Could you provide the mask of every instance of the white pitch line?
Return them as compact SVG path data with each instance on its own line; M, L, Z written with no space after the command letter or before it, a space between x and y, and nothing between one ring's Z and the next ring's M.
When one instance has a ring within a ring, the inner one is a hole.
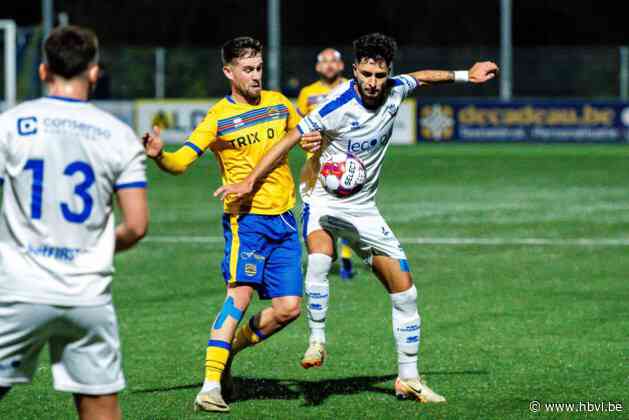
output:
M400 238L400 242L404 244L415 245L472 245L489 246L512 245L547 246L565 246L602 247L629 246L629 238L619 238L615 239L605 238L574 238L568 239L554 238L456 238L457 237L443 238L417 237L419 238ZM153 235L145 238L144 242L165 243L188 243L192 244L207 243L223 243L223 237L215 236L177 236L179 235L167 236Z

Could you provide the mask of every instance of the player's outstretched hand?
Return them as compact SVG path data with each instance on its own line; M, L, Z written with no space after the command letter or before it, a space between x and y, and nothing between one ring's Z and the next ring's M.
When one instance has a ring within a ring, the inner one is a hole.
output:
M221 201L225 200L228 196L233 195L238 199L248 194L253 190L253 184L246 179L244 181L237 183L224 185L218 188L213 194L214 197L218 197Z
M320 131L315 131L306 133L301 136L299 144L302 149L307 152L312 153L318 151L321 147L322 141L322 137Z
M474 83L483 83L488 81L492 79L496 76L499 71L498 66L492 62L488 61L486 62L477 62L470 68L469 73L469 82Z
M164 146L164 142L160 139L160 128L154 125L152 133L146 132L142 137L143 144L146 155L150 158L154 159L158 157L162 152Z

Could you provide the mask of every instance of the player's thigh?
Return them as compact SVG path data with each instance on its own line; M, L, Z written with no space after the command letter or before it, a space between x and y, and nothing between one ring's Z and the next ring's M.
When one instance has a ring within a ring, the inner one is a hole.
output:
M225 249L222 267L224 279L229 287L236 284L246 284L256 287L262 283L265 264L270 251L269 242L266 230L269 220L263 216L253 215L243 215L235 216L225 215L223 221L225 240Z
M0 387L8 387L20 383L27 383L31 381L35 372L37 365L38 356L48 339L50 323L58 316L56 309L47 305L16 302L2 302L0 306Z
M56 390L88 395L104 395L117 393L126 387L122 368L122 362L121 349L116 315L112 304L105 305L67 308L57 327L60 332L50 337L50 352L54 386Z
M319 221L321 217L325 214L325 210L322 208L317 206L313 207L306 203L303 208L302 213L302 233L304 242L306 245L309 254L319 253L327 255L331 257L335 257L335 248L334 244L335 240L331 233L324 230Z
M297 231L292 232L286 232L284 239L276 243L267 258L264 271L264 275L263 290L259 290L262 298L274 298L290 296L300 299L303 294L303 275L301 267L301 245Z
M372 270L388 292L389 293L397 293L405 291L412 287L413 283L412 277L410 273L398 259L382 255L377 255L372 257Z

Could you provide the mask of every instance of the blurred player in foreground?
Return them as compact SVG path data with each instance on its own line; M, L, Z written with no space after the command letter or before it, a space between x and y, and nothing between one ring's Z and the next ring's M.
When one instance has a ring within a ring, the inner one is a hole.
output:
M307 115L316 108L318 104L322 103L333 89L347 81L343 76L344 64L340 52L331 48L326 48L318 54L315 69L320 76L319 80L305 87L300 91L297 102L297 111L302 117ZM306 160L301 172L300 192L303 204L302 213L302 227L304 218L309 212L308 200L319 171L319 161L320 153L307 153ZM342 279L347 280L354 276L351 258L352 252L347 240L341 238L341 262L340 275ZM305 243L307 244L307 239L305 229L303 233ZM306 294L309 295L308 283L305 284Z
M148 211L146 194L145 157L139 140L130 128L111 115L87 103L88 96L98 77L98 40L90 30L67 25L52 31L44 43L44 62L39 69L40 79L46 83L50 96L23 103L0 116L0 174L4 183L2 209L0 220L0 395L4 395L14 384L30 382L37 368L37 357L46 343L49 347L55 389L73 393L80 419L121 419L117 395L125 386L122 368L117 322L111 296L114 253L130 248L145 235L148 223ZM121 211L122 223L115 227L112 203L115 195Z
M430 389L420 377L417 364L420 338L420 318L417 307L417 292L412 279L408 262L401 245L377 209L375 200L381 168L390 139L396 114L403 99L419 86L441 83L462 82L483 83L495 77L498 67L492 62L477 63L468 71L447 71L427 70L391 77L390 72L397 46L393 39L381 34L368 34L354 41L355 59L353 67L354 79L344 84L321 105L302 120L296 129L288 133L260 162L254 171L241 183L221 187L214 194L221 197L247 197L258 179L266 174L276 160L298 143L303 133L317 131L322 133L327 145L323 150L320 161L325 163L335 157L344 158L349 151L362 161L366 169L366 180L362 190L345 198L333 196L317 182L310 199L310 214L306 225L309 249L307 282L318 286L319 293L310 297L309 313L311 320L324 320L328 304L328 274L333 256L334 237L344 237L350 240L352 247L372 269L389 294L392 305L393 330L398 352L398 377L395 384L397 398L412 398L422 402L444 402L445 398ZM313 334L302 364L320 365L325 356L323 324L318 342Z
M281 156L273 162L273 169L253 187L254 193L243 199L234 197L225 201L223 221L225 248L222 270L227 287L226 299L212 326L206 354L204 383L194 402L196 408L207 411L230 411L223 397L233 393L230 369L232 359L239 351L263 341L299 317L302 292L301 251L297 223L291 210L295 203L294 183L286 156ZM262 90L262 46L260 42L248 37L240 37L227 42L222 49L223 70L231 86L231 93L211 108L205 118L195 129L182 148L173 153L164 152L158 129L144 136L146 153L165 171L175 174L181 174L208 149L213 152L221 168L222 182L227 184L241 181L279 140L299 123L299 118L290 101L280 93ZM237 330L238 325L249 305L255 290L262 299L271 299L271 305L254 315ZM306 136L320 140L319 134Z

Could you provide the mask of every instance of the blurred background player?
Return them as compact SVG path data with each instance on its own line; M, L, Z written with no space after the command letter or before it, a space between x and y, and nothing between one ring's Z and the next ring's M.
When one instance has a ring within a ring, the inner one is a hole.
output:
M0 398L14 384L31 382L37 367L37 357L46 343L49 347L55 389L73 393L80 419L121 419L117 395L124 387L117 322L111 296L113 254L131 247L147 233L148 211L146 194L145 157L139 140L129 126L87 102L88 96L98 79L98 40L92 31L74 26L66 26L52 31L44 43L44 63L39 66L40 79L46 83L50 96L26 102L0 116L0 175L4 183L0 235ZM112 204L114 194L121 211L122 223L115 227Z
M321 366L325 356L325 319L328 303L329 287L327 277L331 266L335 237L346 237L350 239L351 246L372 270L389 294L392 307L392 327L398 355L398 377L395 384L395 392L399 399L411 398L421 402L445 403L445 398L428 387L420 377L418 367L418 355L421 326L417 303L417 291L414 285L406 255L400 243L378 210L375 200L384 158L389 145L394 123L400 104L417 86L442 83L463 82L483 83L494 78L498 67L492 62L477 63L468 71L425 70L391 77L391 70L397 46L393 38L376 33L363 36L354 42L355 60L353 67L353 79L339 87L316 111L309 114L264 157L252 173L239 184L222 186L214 194L223 197L248 195L258 179L264 176L276 160L298 143L303 133L319 131L327 143L321 154L321 162L343 160L349 149L365 164L366 180L361 190L348 197L332 196L317 182L310 198L310 214L306 221L309 254L306 281L314 293L308 296L308 308L310 320L323 320L319 324L312 323L309 346L302 360L302 366Z
M305 87L300 91L297 102L297 111L303 117L307 115L323 102L331 91L347 80L343 77L344 65L340 52L332 48L326 48L318 54L315 69L320 76L319 80ZM307 152L306 161L302 168L300 190L303 205L302 212L302 224L304 216L308 213L308 199L318 175L320 153ZM345 280L352 278L354 274L351 259L351 249L348 244L347 240L341 238L341 260L340 277ZM306 236L304 230L304 243L307 243Z
M204 385L195 400L195 408L207 411L230 411L223 397L232 393L230 367L233 356L245 348L254 345L276 333L299 316L302 292L301 251L297 223L291 210L295 203L294 181L285 156L275 162L275 167L255 188L255 193L244 199L225 200L223 220L225 247L222 269L227 288L226 299L212 326L206 353ZM298 124L299 118L290 101L279 92L262 90L262 43L250 37L239 37L225 43L222 49L223 72L231 84L231 93L213 106L182 147L174 153L164 152L158 126L144 136L146 153L165 171L180 175L208 149L213 152L221 168L223 183L234 183L242 180L275 143ZM262 299L271 299L271 305L253 316L237 330L238 325L249 305L255 290Z

